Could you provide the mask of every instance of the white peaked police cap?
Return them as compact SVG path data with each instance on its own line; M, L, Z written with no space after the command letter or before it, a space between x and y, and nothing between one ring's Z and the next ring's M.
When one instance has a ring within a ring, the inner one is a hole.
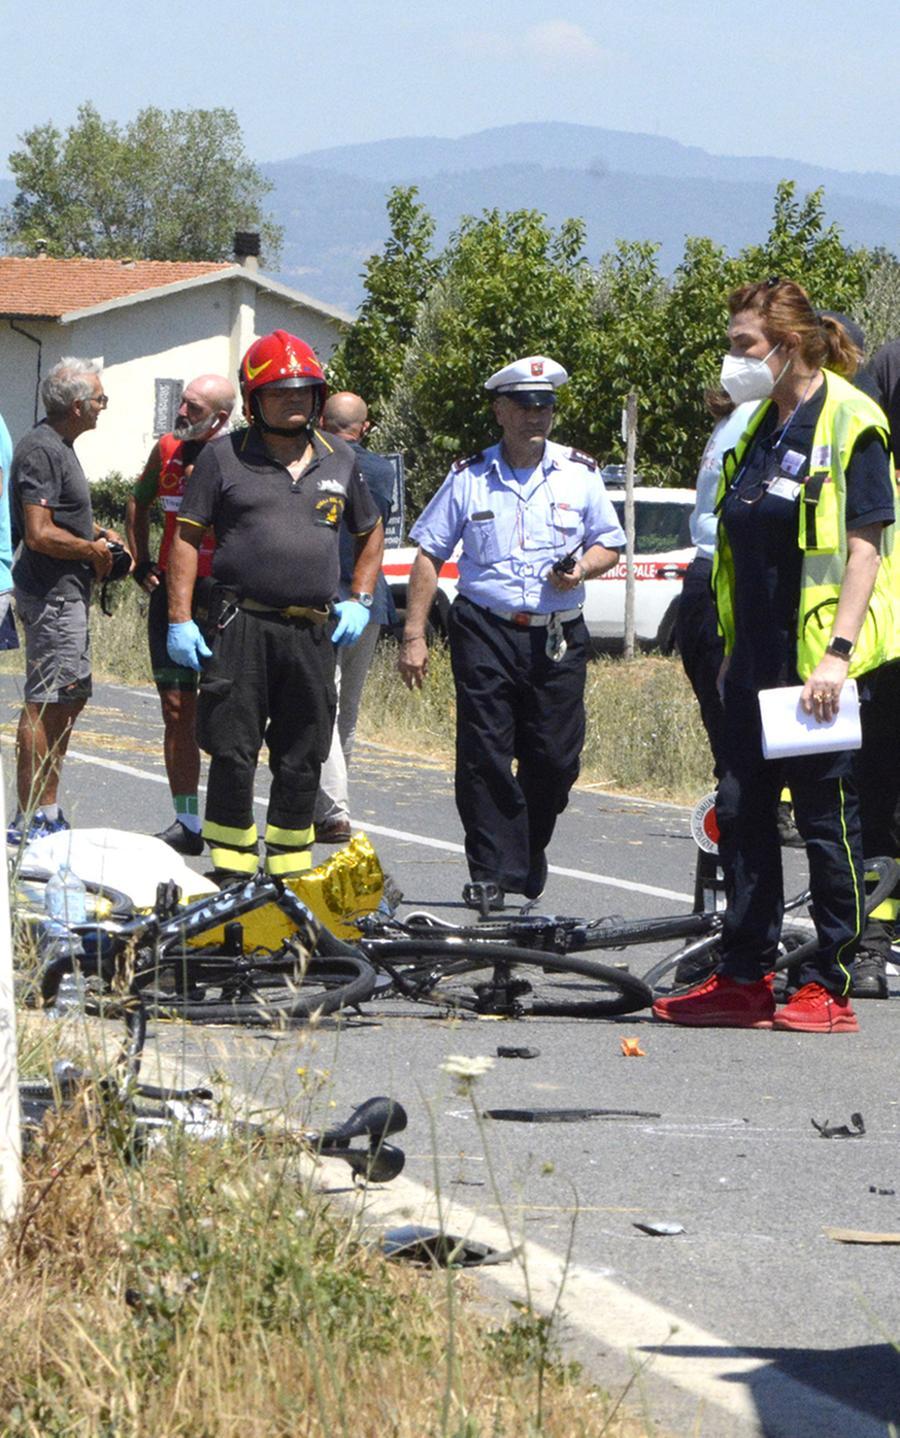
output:
M484 389L499 394L521 391L555 390L567 382L569 377L567 371L557 362L545 356L528 356L511 363L495 373L485 382Z

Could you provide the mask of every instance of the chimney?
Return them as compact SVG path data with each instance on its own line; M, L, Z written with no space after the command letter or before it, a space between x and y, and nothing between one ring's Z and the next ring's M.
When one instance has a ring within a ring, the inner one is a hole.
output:
M260 236L259 232L252 232L236 231L234 235L234 251L235 261L249 271L254 272L259 270Z

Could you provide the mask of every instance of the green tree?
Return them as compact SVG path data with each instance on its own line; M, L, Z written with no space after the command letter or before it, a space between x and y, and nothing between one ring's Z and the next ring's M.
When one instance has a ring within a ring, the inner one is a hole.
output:
M883 344L900 336L900 258L882 248L872 252L870 269L864 298L858 315L866 336L868 354L872 353Z
M0 234L13 254L34 254L39 242L51 256L100 258L131 257L167 260L222 260L231 257L235 229L260 231L268 264L277 259L282 231L262 214L262 200L271 187L246 154L236 114L228 109L164 111L156 107L145 108L125 127L103 119L92 104L84 104L64 136L51 121L27 131L7 162L17 183L17 194L0 218Z
M344 344L341 377L366 395L377 392L380 408L376 443L406 452L411 514L434 492L453 458L479 449L492 433L492 419L483 390L484 377L516 356L544 351L564 363L573 378L561 392L555 437L592 453L602 462L623 458L619 418L628 389L639 391L639 466L647 482L691 486L711 423L704 396L716 383L727 340L727 297L740 284L778 274L803 284L815 305L864 318L863 297L883 327L895 311L900 267L894 257L847 249L836 226L826 224L823 193L817 190L798 200L794 182L783 181L776 190L771 224L765 240L732 256L706 237L688 238L681 262L668 279L658 271L658 246L649 242L622 242L593 269L584 256L584 224L570 219L554 231L539 212L527 210L465 218L441 254L430 257L431 222L412 191L394 191L393 231L385 254L368 262L369 297L361 310L360 329Z
M417 198L416 186L392 188L386 203L391 229L382 254L369 256L363 272L367 292L354 325L329 362L329 377L334 389L347 389L363 394L376 421L383 401L390 395L402 370L405 353L414 332L417 313L437 274L437 260L430 254L435 222Z
M584 225L571 219L554 232L537 212L524 210L505 214L495 211L464 219L439 259L437 277L418 313L414 332L377 436L380 445L402 447L407 455L411 507L415 509L434 491L454 458L481 447L494 424L483 387L486 376L511 360L527 353L545 353L564 360L573 373L583 377L595 371L597 332L594 320L597 280L583 255ZM559 428L573 444L582 445L588 433L579 396L566 387L561 393Z

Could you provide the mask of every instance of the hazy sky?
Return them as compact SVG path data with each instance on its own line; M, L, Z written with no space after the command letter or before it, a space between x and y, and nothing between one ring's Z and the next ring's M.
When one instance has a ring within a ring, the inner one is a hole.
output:
M900 172L900 8L895 0L585 0L493 0L454 0L451 4L422 0L247 0L151 0L92 0L86 5L64 0L0 0L4 58L0 123L0 174L19 133L50 118L64 128L82 101L93 100L103 117L126 121L147 103L166 108L227 106L237 111L249 153L257 160L281 159L327 145L404 135L452 135L523 120L562 120L660 134L722 154L787 156L845 169Z

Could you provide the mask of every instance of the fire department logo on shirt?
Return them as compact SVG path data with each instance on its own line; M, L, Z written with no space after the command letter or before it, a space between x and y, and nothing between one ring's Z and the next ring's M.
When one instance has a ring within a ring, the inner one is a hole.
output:
M316 502L315 508L317 517L315 523L334 529L338 527L343 512L344 504L343 497L332 496L334 497L323 497Z

